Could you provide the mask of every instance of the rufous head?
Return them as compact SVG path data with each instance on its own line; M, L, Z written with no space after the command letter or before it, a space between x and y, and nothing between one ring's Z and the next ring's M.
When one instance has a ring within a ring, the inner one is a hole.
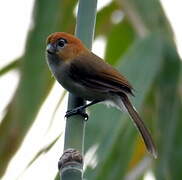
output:
M54 55L59 57L60 59L64 61L68 61L75 58L75 57L79 55L86 50L86 49L80 40L74 36L70 34L63 32L56 32L48 36L47 41L47 47L46 49L48 54L54 56Z

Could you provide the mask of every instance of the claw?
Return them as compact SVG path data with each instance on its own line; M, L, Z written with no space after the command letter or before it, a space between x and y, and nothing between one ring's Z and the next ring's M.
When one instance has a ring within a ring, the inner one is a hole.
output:
M67 118L74 115L81 115L83 118L84 116L84 118L87 122L88 118L88 114L84 112L83 111L81 108L74 108L76 109L68 110L66 113L65 118Z

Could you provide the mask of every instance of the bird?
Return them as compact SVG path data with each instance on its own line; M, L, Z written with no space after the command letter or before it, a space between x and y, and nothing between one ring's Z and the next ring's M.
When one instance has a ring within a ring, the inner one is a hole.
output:
M96 55L87 48L80 39L71 34L64 32L56 32L49 35L46 42L46 57L49 68L56 80L69 92L87 101L91 102L87 104L68 111L67 112L66 116L70 116L72 115L81 113L81 111L89 106L99 103L108 103L122 111L127 111L130 117L133 121L140 133L147 149L153 156L155 158L157 158L157 152L156 147L150 134L139 114L135 108L130 101L129 96L134 96L133 89L132 85L129 82L119 71L103 60L103 59Z

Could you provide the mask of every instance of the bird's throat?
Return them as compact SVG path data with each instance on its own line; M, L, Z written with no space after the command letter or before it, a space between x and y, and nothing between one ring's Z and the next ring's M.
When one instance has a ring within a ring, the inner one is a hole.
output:
M61 60L59 59L61 58L56 57L58 56L54 54L50 54L48 53L47 55L48 63L52 65L59 65Z

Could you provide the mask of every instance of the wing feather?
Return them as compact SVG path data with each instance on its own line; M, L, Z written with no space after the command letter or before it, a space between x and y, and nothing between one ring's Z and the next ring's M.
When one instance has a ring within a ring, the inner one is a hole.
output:
M110 65L106 63L100 58L92 53L88 53L87 55L83 55L76 58L70 63L70 77L74 80L90 88L94 89L98 91L105 92L111 91L112 92L123 92L128 93L133 95L132 91L132 87L129 83L124 76L123 76L115 69Z

